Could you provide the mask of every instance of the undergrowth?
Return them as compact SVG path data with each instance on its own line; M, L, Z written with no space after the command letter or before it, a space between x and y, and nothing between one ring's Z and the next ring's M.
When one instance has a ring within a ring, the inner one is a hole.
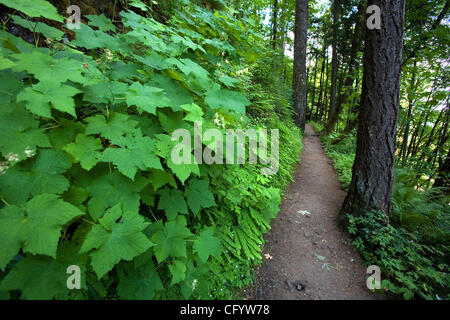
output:
M393 209L389 218L391 224L386 224L384 214L377 212L373 212L357 217L349 215L349 225L348 230L353 236L353 243L368 265L378 265L383 273L382 289L401 296L406 299L420 298L425 299L450 299L450 268L450 209L448 205L448 199L437 191L432 189L420 190L416 188L415 183L418 174L414 169L397 168L392 201ZM336 132L326 136L321 136L321 141L327 154L332 160L343 188L347 190L351 180L352 169L356 148L356 138L353 133L337 144L332 143L337 136ZM320 131L322 125L318 123L310 123L315 127L316 131Z
M263 38L252 29L250 19L237 20L227 11L213 11L186 0L180 0L182 11L166 5L159 11L172 18L165 25L152 18L154 11L137 0L120 2L129 3L114 22L105 15L83 16L89 21L71 32L62 24L63 18L48 1L36 0L29 4L0 0L15 10L0 32L0 124L2 131L0 138L0 240L3 248L0 254L0 298L5 299L211 299L235 297L238 288L250 282L253 267L261 261L262 235L270 229L270 221L277 215L282 190L291 180L291 174L301 148L300 133L291 120L292 110L287 89L284 94L258 83L271 81L265 59L271 52L263 48ZM202 122L203 128L214 128L225 134L225 129L280 129L280 160L278 173L270 176L260 175L261 165L174 164L169 153L177 142L170 140L174 130L182 128L192 131L194 121ZM80 267L81 287L73 291L66 287L67 268L72 265ZM33 40L31 44L7 31L11 24L30 30Z

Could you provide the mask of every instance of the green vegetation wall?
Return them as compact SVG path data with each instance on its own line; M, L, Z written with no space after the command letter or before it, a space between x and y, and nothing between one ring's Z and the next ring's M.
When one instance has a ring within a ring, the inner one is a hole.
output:
M251 28L251 21L235 19L224 7L199 6L186 0L177 1L178 6L156 8L139 1L120 1L113 15L83 14L80 29L69 30L63 24L65 10L58 1L58 9L45 0L25 1L0 0L10 14L5 15L0 33L0 202L0 297L4 299L103 299L223 298L236 296L236 289L250 282L252 269L261 259L262 235L270 229L270 220L276 216L282 190L289 181L301 147L299 132L291 121L292 111L288 97L257 84L262 81L270 82L270 74L260 75L265 54L262 38ZM214 128L223 133L228 129L280 129L280 167L276 175L264 176L260 174L261 165L237 165L175 164L169 155L176 142L171 140L172 131L182 128L192 132L195 121L201 122L204 129ZM69 290L66 284L68 266L80 267L81 273L80 290Z

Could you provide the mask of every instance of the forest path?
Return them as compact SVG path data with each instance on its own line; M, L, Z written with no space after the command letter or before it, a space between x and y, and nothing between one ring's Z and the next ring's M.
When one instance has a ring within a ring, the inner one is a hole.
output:
M271 231L266 237L266 243L263 251L263 262L259 268L256 283L247 293L248 299L293 299L297 300L338 299L381 299L382 297L369 291L366 287L366 267L362 259L352 246L349 235L338 226L336 217L347 193L342 189L331 161L326 155L312 126L307 125L303 142L304 146L301 158L301 162L294 175L294 182L290 184L283 199L278 217L273 221ZM273 259L265 259L264 254L270 254ZM306 211L311 214L301 214Z

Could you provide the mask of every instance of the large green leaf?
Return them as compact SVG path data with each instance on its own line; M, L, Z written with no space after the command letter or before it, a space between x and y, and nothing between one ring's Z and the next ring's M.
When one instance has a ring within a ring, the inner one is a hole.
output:
M101 153L98 151L102 149L102 145L100 140L83 134L77 134L75 142L66 145L63 149L71 155L75 160L75 161L80 162L82 169L89 170L96 165L100 158Z
M19 204L27 201L32 196L44 193L52 193L59 194L67 190L69 186L69 181L62 175L71 165L69 160L65 152L48 149L41 149L36 157L22 162L12 168L8 169L6 173L0 176L0 195L10 204Z
M153 245L142 232L148 224L143 217L137 214L123 216L120 206L116 206L107 211L103 217L99 219L100 224L95 224L88 234L85 241L82 246L80 252L83 253L93 250L90 254L92 266L98 277L101 278L122 260L129 261L144 252Z
M11 104L0 108L0 125L2 132L0 136L0 152L5 156L10 153L18 154L20 160L26 158L24 152L26 148L36 151L36 147L51 147L50 142L43 129L39 129L39 122L35 120L30 112L26 111L24 107L20 105Z
M102 154L101 161L110 162L117 166L118 170L126 176L133 180L138 169L144 170L151 169L162 169L162 167L159 159L155 153L155 142L150 138L142 135L141 131L139 129L131 133L112 139L112 143L114 143L114 147L107 148Z
M209 189L209 185L208 181L193 178L195 179L190 180L185 192L185 196L186 196L189 207L194 214L198 214L201 208L207 208L213 206L216 204L212 193Z
M15 9L24 13L30 17L44 17L48 19L57 21L61 22L63 21L63 17L59 15L55 7L47 1L43 0L32 0L34 1L26 0L0 0L0 4L3 4L11 8Z
M193 248L194 252L198 254L201 261L205 263L210 256L216 256L220 255L223 249L220 240L214 236L214 227L206 227L200 234L196 240L194 240Z
M21 206L12 205L4 207L0 212L0 240L4 247L0 254L0 269L4 269L6 265L18 252L22 247L24 252L28 252L34 254L39 254L48 255L54 258L56 257L57 247L61 232L62 226L74 218L85 214L74 206L58 198L58 195L48 194L41 194Z
M183 216L179 216L174 220L170 221L165 224L163 230L158 231L152 236L151 241L156 244L153 249L156 257L159 263L160 263L168 257L186 257L186 239L191 235L190 231L186 227L186 220Z

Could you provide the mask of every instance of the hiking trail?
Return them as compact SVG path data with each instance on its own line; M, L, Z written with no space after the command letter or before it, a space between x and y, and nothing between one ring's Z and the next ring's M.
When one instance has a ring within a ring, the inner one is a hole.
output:
M350 241L350 236L339 227L336 218L346 195L342 189L331 161L326 155L312 126L307 123L303 142L304 146L301 156L301 161L293 176L294 182L289 185L283 198L279 214L272 224L272 229L265 237L266 243L262 253L263 261L257 272L256 282L246 293L247 299L275 299L279 300L292 299L312 300L325 299L382 299L381 295L370 292L366 286L366 266Z

